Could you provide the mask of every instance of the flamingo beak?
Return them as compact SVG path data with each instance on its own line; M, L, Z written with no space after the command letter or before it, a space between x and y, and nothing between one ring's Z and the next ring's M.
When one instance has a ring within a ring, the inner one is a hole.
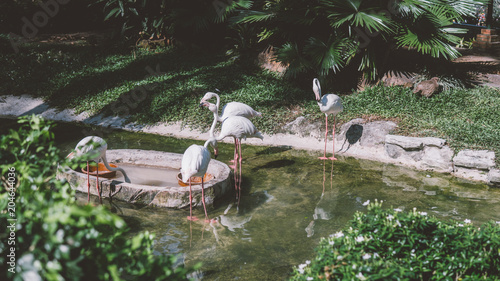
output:
M218 155L218 148L214 148L214 159L217 159Z
M75 158L74 157L74 152L70 152L72 153L68 154L66 158L71 159Z

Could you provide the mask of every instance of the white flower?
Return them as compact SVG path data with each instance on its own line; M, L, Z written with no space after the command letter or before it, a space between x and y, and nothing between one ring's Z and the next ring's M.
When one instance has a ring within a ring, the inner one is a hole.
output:
M375 252L373 255L374 258L378 258L379 256L379 254Z
M311 262L310 260L306 260L305 262L308 266Z
M500 221L496 221L496 224L500 224Z
M470 219L465 219L464 222L468 224L472 222L471 221Z
M329 241L329 245L333 246L334 245L334 241Z
M362 256L362 257L365 261L366 260L371 258L371 255L367 253Z
M336 233L335 232L334 237L339 238L344 236L343 232L340 231Z
M459 227L463 227L465 225L461 224L458 224Z
M427 212L419 212L419 214L423 216L427 216Z
M337 258L337 260L342 260L343 258L342 254L341 256L340 254Z
M360 272L354 277L356 277L361 280L366 280L367 278L363 276L364 275Z
M314 280L314 278L312 277L307 277L308 278L305 280L311 281L309 280Z
M389 221L393 221L391 220L395 217L392 215L388 215L387 218Z
M359 236L355 238L355 241L359 243L364 241L365 240L363 236Z
M370 203L370 200L368 200L361 205L366 206Z
M402 209L398 208L397 208L393 210L397 212L402 212Z

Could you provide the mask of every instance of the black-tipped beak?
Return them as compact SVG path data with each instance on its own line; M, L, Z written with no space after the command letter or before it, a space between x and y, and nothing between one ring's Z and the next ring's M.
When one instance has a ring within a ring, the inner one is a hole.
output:
M201 109L203 107L203 103L200 103L199 106Z
M214 149L214 159L217 159L218 155L218 149Z

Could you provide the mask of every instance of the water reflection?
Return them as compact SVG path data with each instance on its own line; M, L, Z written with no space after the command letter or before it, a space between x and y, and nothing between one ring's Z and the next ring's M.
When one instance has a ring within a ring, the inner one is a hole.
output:
M205 280L284 280L288 278L293 266L312 258L319 239L338 231L350 220L356 211L366 211L365 201L383 200L385 208L416 209L441 218L459 220L469 219L478 225L490 220L500 221L500 189L492 189L485 185L472 183L445 175L413 170L375 162L344 158L334 162L318 160L315 156L317 152L300 151L284 148L253 147L245 145L245 153L241 201L238 207L233 196L217 202L208 210L210 217L217 219L217 223L191 222L185 220L189 210L174 210L135 206L121 202L104 200L104 204L126 221L130 228L130 236L145 229L156 234L155 255L174 254L179 255L179 262L191 266L202 261L203 267L192 277ZM126 148L167 151L181 153L192 143L202 144L202 141L180 140L150 135L114 131L104 136L110 149ZM59 148L67 148L66 155L82 137L73 129L66 127L55 132ZM233 156L233 145L221 143L219 147L219 160L227 163ZM195 209L193 214L203 216L203 209ZM86 195L79 195L86 203Z

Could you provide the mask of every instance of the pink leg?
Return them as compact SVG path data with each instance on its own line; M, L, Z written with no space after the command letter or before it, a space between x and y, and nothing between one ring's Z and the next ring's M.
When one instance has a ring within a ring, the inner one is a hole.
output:
M235 190L238 190L238 166L239 160L238 162L239 156L237 152L238 148L240 145L240 144L239 140L235 138L235 150L234 167L234 174Z
M324 155L323 157L319 157L319 159L324 160L329 159L326 156L326 148L327 142L328 126L328 115L325 114L326 120L325 138L325 144Z
M97 172L97 181L96 179L97 185L97 190L99 198L100 204L102 204L102 200L99 187L99 176L98 171L99 165L97 165L96 174Z
M337 160L337 158L335 158L335 151L334 147L335 139L335 128L336 120L336 116L334 116L334 122L332 136L333 136L333 140L332 149L333 153L332 157L328 158L332 160Z
M239 143L239 172L238 189L238 206L239 206L241 195L241 191L242 173L241 167L242 165L242 160L241 147L241 143Z
M209 220L206 208L204 196L204 174L202 177L202 201L206 217L206 221L209 222Z
M242 165L242 158L241 147L241 143L239 143L239 160L238 158L239 162L239 182L238 189L241 190L242 173L241 167Z
M233 165L229 165L229 167L235 170L236 169L236 165L237 151L237 139L234 137L233 136L234 140L235 147L233 160L230 160L231 163L233 163Z
M192 216L192 197L191 182L191 178L189 178L189 188L190 196L189 194L190 206L190 216L187 217L188 220L193 221L199 220L197 218Z
M89 178L90 172L89 167L89 163L87 160L87 176L88 192L88 204L90 201L90 176Z

